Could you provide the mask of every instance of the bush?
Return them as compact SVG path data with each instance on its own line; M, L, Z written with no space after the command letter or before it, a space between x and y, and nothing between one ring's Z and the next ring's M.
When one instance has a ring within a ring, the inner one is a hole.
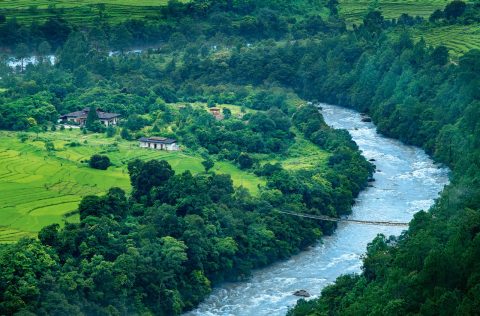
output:
M241 153L238 158L238 162L240 166L241 169L248 169L252 167L254 163L254 161L249 155L245 153Z
M128 130L129 129L123 128L120 133L121 137L122 138L126 140L131 140L132 138Z
M69 143L65 146L74 147L80 147L81 145L79 142L73 141Z
M101 155L95 154L97 155L94 155L90 158L89 163L90 167L96 169L105 170L111 165L109 157Z
M106 136L110 138L111 137L115 136L116 132L115 128L112 126L108 126L106 129Z

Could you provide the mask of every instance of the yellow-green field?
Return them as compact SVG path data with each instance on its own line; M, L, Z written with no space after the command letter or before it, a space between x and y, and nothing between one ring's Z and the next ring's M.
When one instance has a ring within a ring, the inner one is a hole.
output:
M340 15L346 19L349 24L357 23L361 22L366 13L371 9L379 9L387 19L398 18L402 13L406 13L412 16L420 16L425 18L429 17L431 13L437 9L443 9L450 0L339 0L340 6Z
M8 17L16 17L19 21L28 23L34 21L39 22L58 14L69 21L78 24L91 23L94 18L98 16L99 8L98 4L104 4L107 17L111 22L118 22L133 18L142 18L158 15L158 8L167 4L169 0L80 0L76 1L68 0L0 0L0 11ZM56 11L52 9L53 5Z
M130 187L128 175L126 168L129 161L137 158L145 160L156 159L166 159L178 173L189 169L195 173L203 171L202 158L181 152L168 153L138 148L136 142L120 141L97 134L83 135L79 130L50 132L41 134L39 138L53 140L56 151L49 155L45 149L43 141L35 141L35 134L29 134L29 139L23 143L17 138L18 134L11 132L0 132L0 242L10 242L26 235L34 236L43 226L53 223L63 223L65 214L75 210L82 197L91 194L100 194L106 192L110 187L117 186L129 191ZM265 184L263 180L250 173L244 172L229 162L216 162L214 172L230 174L236 186L244 186L254 194L258 193L258 185ZM114 166L105 171L91 169L80 161L88 159L92 154L102 152L109 156ZM118 141L118 151L108 151L108 146ZM65 145L73 141L81 142L81 147L70 147ZM75 216L67 218L71 221L78 220Z
M34 236L43 227L50 224L78 220L77 215L65 217L76 210L79 202L86 195L105 193L108 189L115 186L130 192L130 186L127 165L129 161L137 158L142 160L161 159L168 161L177 173L189 170L194 173L203 172L202 158L187 150L176 152L165 152L139 148L136 142L125 141L118 138L107 138L100 134L82 134L79 129L42 133L38 137L32 133L28 133L28 139L24 142L19 141L19 133L0 131L0 243L13 242L23 236ZM285 169L294 170L311 167L326 163L329 155L310 142L298 136L295 144L291 146L286 156L281 159L269 159L269 157L258 157L263 162L280 162ZM213 172L231 175L235 186L244 186L254 195L258 194L260 186L265 185L266 181L248 172L242 171L232 163L221 161L214 164ZM106 154L114 165L105 171L92 169L84 161L97 153ZM45 140L54 142L55 151L49 154L45 148ZM81 143L76 147L67 146L72 142ZM236 107L229 106L233 111ZM118 146L112 146L115 142Z
M347 0L339 0L340 6L340 15L345 18L350 27L354 23L359 24L369 9L375 8L381 11L386 19L398 18L403 13L407 13L412 16L420 16L426 19L437 9L443 9L450 0ZM456 25L436 26L437 25L421 26L412 28L412 34L417 41L423 37L430 46L446 45L449 49L453 59L454 59L471 49L480 49L480 27L478 24L472 25L460 25Z
M412 34L417 40L423 37L428 44L436 46L443 44L448 47L453 58L455 59L469 50L474 49L480 49L480 25L476 24L477 25L455 25L439 26L432 28L416 28Z

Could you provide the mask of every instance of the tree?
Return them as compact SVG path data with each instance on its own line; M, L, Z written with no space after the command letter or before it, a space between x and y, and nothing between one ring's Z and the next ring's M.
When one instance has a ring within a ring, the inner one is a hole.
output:
M376 10L374 11L370 11L365 17L363 21L364 26L368 32L372 33L377 34L381 33L384 25L384 18L381 12Z
M152 160L145 163L139 162L138 161L130 162L128 166L129 171L132 185L134 189L134 196L138 198L142 196L147 195L153 187L159 186L163 184L172 177L175 173L168 162L164 160L159 161L157 160Z
M227 119L231 118L232 114L231 110L227 108L223 108L222 112L224 116L225 119Z
M38 234L38 238L43 245L50 246L54 247L59 245L59 240L58 235L60 227L60 225L58 224L53 224L42 228L42 229Z
M114 136L115 136L116 132L116 130L113 126L109 125L106 129L106 136L110 138Z
M50 44L46 41L42 41L39 45L37 49L38 57L40 63L42 63L49 59L47 57L51 52L51 48Z
M89 46L84 34L80 32L71 32L66 42L61 49L58 58L58 64L64 68L72 70L83 65L89 64L87 57L89 53Z
M15 54L16 58L20 61L21 65L21 70L23 73L24 68L24 64L25 58L27 58L29 54L29 49L27 45L23 43L18 44L15 49Z
M445 18L445 15L443 10L437 9L430 15L429 20L430 22L434 23L441 19Z
M103 29L99 27L93 27L88 34L89 43L93 50L97 51L95 52L105 53L109 50L108 49L107 37Z
M99 212L102 207L102 198L98 196L92 195L90 196L85 196L81 201L78 207L78 209L80 216L81 221L89 216L99 216Z
M127 128L123 128L121 131L120 135L122 139L129 140L133 139L132 138Z
M449 53L448 48L442 45L440 45L435 48L432 53L431 56L432 61L434 64L443 66L443 65L447 64L447 63L449 59Z
M42 278L51 274L51 270L57 265L58 258L52 248L44 246L40 242L30 239L25 238L9 247L5 247L0 253L0 284L0 314L11 315L28 308L30 302L40 298L41 292Z
M40 30L43 34L52 47L56 49L66 42L71 32L71 28L67 21L60 17L56 16L57 17L50 17L44 24L40 26Z
M210 169L212 169L214 165L214 161L210 158L205 159L207 160L202 161L202 165L204 166L206 174L207 173L208 173Z
M94 107L92 105L89 109L87 117L85 122L85 126L88 130L92 131L95 131L96 129L95 123L100 121L99 120L97 109Z
M338 0L328 0L326 7L330 10L330 14L333 16L338 16L338 4L339 6Z
M90 75L87 69L84 65L82 65L74 70L73 75L74 84L79 88L87 86L90 80Z
M246 153L241 153L238 158L238 162L240 166L241 169L248 169L252 167L254 162L254 160Z
M111 43L112 47L117 50L121 52L121 54L123 54L125 50L131 43L133 39L133 37L130 31L126 28L125 23L124 25L123 23L116 27L112 36Z
M461 16L465 12L466 8L466 3L460 0L455 0L446 5L445 9L444 10L445 18L449 20L454 20Z
M92 168L102 170L106 170L111 164L109 157L107 156L95 154L96 155L91 156L90 160L89 161L89 166Z
M137 114L133 114L129 116L127 120L124 124L125 128L126 128L132 131L137 131L141 129L150 123L149 120L148 120Z

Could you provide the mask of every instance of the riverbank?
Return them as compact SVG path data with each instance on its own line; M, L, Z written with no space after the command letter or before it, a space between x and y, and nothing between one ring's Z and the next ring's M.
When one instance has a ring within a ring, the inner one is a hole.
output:
M212 295L196 310L186 315L284 315L295 303L299 298L293 295L294 290L305 289L315 297L319 295L322 289L336 279L339 275L347 273L359 273L361 269L361 257L365 252L367 244L379 233L387 236L401 234L402 228L341 223L333 235L324 238L322 242L288 260L254 272L251 278L244 282L224 284L214 289ZM326 121L331 127L347 129L360 148L367 159L375 159L377 170L374 176L373 186L363 191L356 200L350 218L366 220L409 221L417 211L429 209L437 195L448 182L448 170L432 161L421 149L404 145L399 141L387 138L377 133L373 123L362 122L360 113L345 108L324 104L322 113Z

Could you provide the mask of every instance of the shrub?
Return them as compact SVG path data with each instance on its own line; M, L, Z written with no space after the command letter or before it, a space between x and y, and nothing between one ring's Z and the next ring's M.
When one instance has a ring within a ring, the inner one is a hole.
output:
M115 128L112 126L108 126L106 129L106 136L110 138L111 137L115 136L116 132Z
M109 157L101 155L95 154L97 155L94 155L90 158L89 163L90 167L96 169L105 170L111 165Z
M248 169L252 167L254 162L254 161L249 155L245 153L241 153L238 158L238 162L240 166L241 169Z

